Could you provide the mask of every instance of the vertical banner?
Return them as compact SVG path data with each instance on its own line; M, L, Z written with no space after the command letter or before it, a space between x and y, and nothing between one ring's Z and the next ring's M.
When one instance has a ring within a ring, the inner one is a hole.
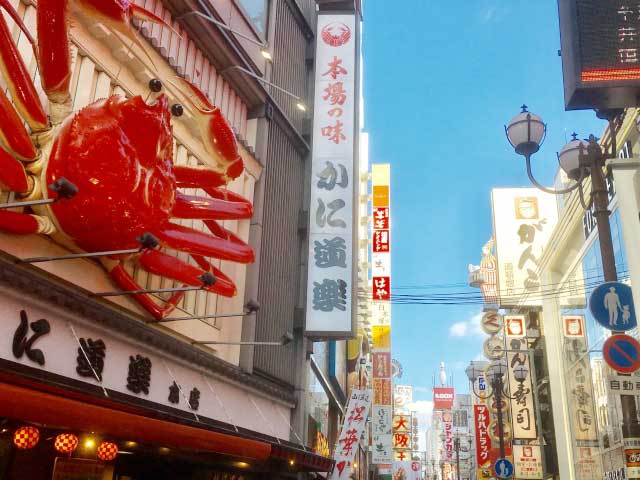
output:
M526 319L524 315L506 315L504 319L505 337L508 351L507 355L509 386L510 394L512 398L511 403L512 439L538 439L532 382L531 368L526 337ZM525 380L521 382L517 381L515 371L519 368L525 368L529 372Z
M408 405L412 403L413 399L413 387L409 385L394 385L394 414L405 414L410 413L408 409Z
M334 457L336 462L335 467L331 475L331 480L341 480L349 478L352 469L351 467L358 449L359 443L365 428L371 402L370 392L366 390L353 390L349 400L342 428L338 440Z
M541 191L535 188L500 188L492 190L492 204L496 254L498 267L498 281L499 303L502 308L513 307L542 306L541 282L537 272L538 262L557 222L557 206L555 196Z
M318 14L315 83L311 181L306 332L310 335L345 337L355 334L352 310L353 274L354 194L357 183L354 178L355 123L356 93L355 87L356 71L356 35L355 16L351 14Z
M394 459L398 461L402 461L411 460L412 441L411 428L411 415L398 415L394 414L393 421L393 437Z
M390 164L372 164L372 243L371 256L372 262L371 273L372 319L373 385L372 450L372 464L391 466L394 458L394 447L398 442L402 443L404 432L396 432L394 428L393 407L393 375L391 365L391 248L390 229L391 225L390 202ZM406 434L407 441L411 441L410 432Z
M492 444L488 432L490 420L489 415L489 408L485 405L474 405L475 438L476 452L477 479L487 479L492 478L490 453L492 448Z
M453 416L450 411L442 412L442 421L444 436L444 458L446 462L452 462L454 457L453 452L454 448L453 429Z

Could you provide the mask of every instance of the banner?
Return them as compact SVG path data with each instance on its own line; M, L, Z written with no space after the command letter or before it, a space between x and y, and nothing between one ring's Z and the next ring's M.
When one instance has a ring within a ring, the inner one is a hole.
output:
M445 461L451 462L454 457L453 452L454 448L453 429L453 417L451 412L442 412L442 420L444 436L444 457Z
M412 403L413 399L413 387L409 385L395 385L394 390L394 408L395 413L409 413L407 406Z
M372 435L392 435L392 407L390 406L373 405L372 408L371 421Z
M489 408L485 405L474 405L474 414L475 428L476 462L478 469L478 478L485 478L483 472L491 468L490 453L492 448L492 444L488 432L490 420L489 415Z
M357 452L359 443L365 428L371 402L370 392L367 390L353 390L352 394L350 395L344 422L337 443L334 457L336 464L330 478L333 480L341 480L349 478L351 471L351 466Z
M394 459L402 461L407 460L411 460L412 440L412 430L411 421L412 419L411 415L394 415L393 420L393 437Z
M498 188L492 190L492 204L496 254L498 266L499 302L501 308L513 307L542 306L541 281L537 272L537 265L557 222L557 206L555 196L541 191L535 188Z
M450 410L453 408L454 398L454 388L450 387L434 387L433 391L434 393L434 411L443 410Z
M507 353L509 386L512 398L511 403L512 439L538 439L532 383L531 367L527 350L527 339L519 337L524 333L524 316L505 316L505 329L508 334L510 326L513 335L506 336L509 353ZM525 367L529 373L523 382L517 381L514 373L515 369Z
M310 208L306 330L309 335L346 337L355 334L352 307L352 294L356 289L353 283L354 203L354 189L358 183L354 173L354 163L356 146L355 115L357 94L356 87L357 70L356 55L356 20L353 14L324 14L320 13L317 22L316 63L311 174ZM334 35L336 31L342 34Z

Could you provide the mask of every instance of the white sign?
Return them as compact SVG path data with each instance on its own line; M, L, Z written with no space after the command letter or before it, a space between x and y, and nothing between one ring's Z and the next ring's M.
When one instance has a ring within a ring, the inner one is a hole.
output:
M493 220L497 254L500 307L529 306L542 306L541 281L537 268L538 263L557 222L557 206L555 196L541 191L535 188L501 188L492 190Z
M357 179L354 175L355 117L356 97L355 85L356 73L356 29L354 14L332 15L318 14L313 132L313 152L311 170L311 186L306 329L308 334L340 337L353 334L352 302L353 282L353 257L354 206L353 197Z
M503 317L496 310L492 310L484 313L481 320L481 327L483 331L489 335L494 335L503 330Z
M607 377L607 387L609 393L617 395L625 395L640 396L640 377L628 376L611 375Z
M513 338L517 338L517 339L526 337L526 328L525 317L522 315L510 315L504 317L505 325L505 333L508 339Z
M395 385L394 390L394 403L395 413L408 413L407 407L413 400L413 387L409 385Z
M500 337L496 336L493 336L486 339L483 345L483 352L486 358L493 360L499 359L503 357L505 352L504 340Z
M412 480L422 480L422 475L421 462L417 461L393 461L393 479Z
M372 435L391 435L392 431L392 406L383 406L375 405L372 407L371 420Z
M518 439L534 439L538 438L533 395L531 369L527 348L527 344L525 339L516 339L507 337L510 348L510 350L507 354L507 360L509 371L509 385L511 397L511 417L513 429L513 438ZM514 372L516 368L522 368L526 368L529 373L524 381L520 382L516 380Z
M371 392L368 390L353 390L350 397L341 432L337 442L334 456L336 463L335 467L330 477L331 480L340 480L349 478L352 469L351 467L358 449L358 446L363 433L371 404Z
M512 445L515 470L515 478L520 479L543 479L543 472L541 456L541 450L540 446L532 445Z
M584 328L584 316L568 315L563 315L564 332L564 336L570 338L579 338L584 337L585 333Z
M392 435L372 435L372 464L391 464L393 460Z

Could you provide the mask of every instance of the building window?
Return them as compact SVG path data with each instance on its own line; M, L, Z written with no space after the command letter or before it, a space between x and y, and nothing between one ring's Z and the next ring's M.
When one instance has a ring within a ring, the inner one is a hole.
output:
M241 4L248 16L254 26L264 39L266 36L269 0L240 0L239 3Z

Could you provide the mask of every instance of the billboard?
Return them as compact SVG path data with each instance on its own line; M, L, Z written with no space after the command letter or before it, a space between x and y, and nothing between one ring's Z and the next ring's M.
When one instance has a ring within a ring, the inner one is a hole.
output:
M433 391L434 393L434 410L451 410L453 406L454 398L454 387L434 387Z
M613 0L558 0L565 98L566 110L620 108L637 106L640 93L640 36L637 29L640 8L637 2L632 2Z
M501 307L542 306L541 281L537 272L538 263L557 222L557 203L554 195L545 193L535 188L500 188L492 190L492 204L496 254L498 266L499 303Z
M413 387L409 385L395 385L394 390L394 408L396 413L408 413L408 406L413 400Z
M354 14L319 14L318 18L317 31L321 32L316 43L316 65L313 126L313 151L311 165L311 177L306 332L312 336L335 337L350 337L355 333L352 294L355 290L353 261L355 193L354 189L357 184L354 175L356 136L355 124L356 96L355 82L357 77L356 46L356 23Z

